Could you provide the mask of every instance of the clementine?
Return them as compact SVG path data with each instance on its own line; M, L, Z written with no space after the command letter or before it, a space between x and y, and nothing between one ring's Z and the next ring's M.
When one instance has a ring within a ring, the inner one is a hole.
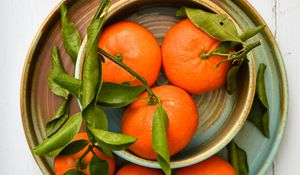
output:
M168 79L173 84L182 88L188 92L194 94L199 94L208 92L215 89L219 88L225 84L227 73L230 66L229 62L220 64L220 67L215 67L218 63L227 58L218 56L213 56L206 58L201 58L202 52L206 53L213 50L219 46L221 42L215 39L194 25L189 19L186 19L174 25L166 34L162 46L162 58L163 68Z
M84 148L84 149L77 153L72 155L62 156L57 156L54 161L54 167L56 175L62 175L69 170L75 168L76 166L76 159L80 157L88 148L88 146ZM95 148L93 150L97 155L97 156L103 160L107 160L109 163L109 169L110 175L113 175L115 170L115 162L113 158L107 157ZM78 140L83 140L81 139L88 140L88 136L86 132L82 132L82 133L77 134L73 141ZM86 157L82 160L89 165L89 164L92 159L93 154L90 152L85 156ZM88 165L85 169L81 169L81 171L87 175L89 175L89 167Z
M168 116L168 122L167 135L169 150L171 156L177 153L185 147L189 143L193 136L197 128L198 124L198 111L194 101L188 93L181 89L177 87L170 85L165 85L152 88L152 91L160 98L162 105L166 112ZM152 147L152 122L153 118L157 105L148 105L149 98L145 99L147 95L146 92L142 94L141 93L140 98L145 98L142 100L138 100L134 102L128 107L124 113L121 123L121 131L122 133L136 137L138 140L134 144L129 147L129 150L141 157L148 159L155 159L158 157Z
M161 64L161 52L160 47L158 43L152 34L152 33L140 25L129 21L124 21L116 23L110 26L105 29L100 37L98 46L121 61L140 75L145 78L150 86L154 84L157 79L160 70ZM134 77L128 73L128 72L111 61L105 58L105 63L103 63L103 81L110 82L121 83L134 81L130 83L133 85L139 85L142 83L138 80L134 80Z
M160 170L156 169L153 169L140 166L133 164L128 164L124 166L115 174L118 175L163 175L163 174Z
M197 164L187 167L180 169L176 172L176 175L236 175L236 173L234 169L229 163L222 159L216 156L214 156Z

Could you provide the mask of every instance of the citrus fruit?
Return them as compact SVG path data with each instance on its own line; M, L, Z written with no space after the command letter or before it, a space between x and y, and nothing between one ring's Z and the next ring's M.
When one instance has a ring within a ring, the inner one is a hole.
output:
M114 56L136 72L141 76L146 79L150 86L154 84L158 76L160 70L161 64L161 52L160 47L158 43L152 34L146 29L140 25L129 21L123 21L112 25L106 28L101 35L99 41L98 47L104 50L110 54ZM106 58L103 67L103 81L110 82L121 83L134 81L130 83L133 85L138 85L142 83L138 80L135 80L133 76L131 75L125 70L116 64Z
M84 149L77 153L72 155L61 156L57 156L54 161L54 167L56 175L62 175L69 170L72 169L76 168L76 159L80 157L88 148L88 146L87 145ZM110 175L113 175L115 170L115 163L113 158L107 157L100 152L95 148L93 150L100 159L104 160L108 160L109 164L109 169ZM73 141L78 140L88 140L88 136L86 132L82 132L82 133L77 134ZM93 155L90 151L85 157L83 160L83 161L89 165ZM80 171L81 171L87 175L89 175L89 166L88 166L84 169L80 169Z
M229 163L222 159L216 156L214 156L197 164L187 167L180 169L176 172L176 175L236 175L236 173L234 169Z
M160 170L156 169L153 169L140 166L133 164L128 164L124 166L115 174L118 175L163 175L163 174Z
M197 128L198 124L198 111L194 101L189 94L180 88L170 85L164 85L152 88L152 91L160 98L162 105L166 112L168 116L168 122L167 135L169 150L171 156L177 153L185 147L189 143L193 136ZM141 94L140 98L144 98L143 100L138 100L132 103L126 110L123 115L121 123L121 131L122 133L136 137L138 140L134 144L129 147L129 150L141 157L148 159L155 159L158 157L152 147L152 122L153 118L157 105L148 105L149 98L144 99L149 94L145 93Z
M166 33L162 46L162 58L163 68L168 79L173 84L182 88L188 92L194 94L202 94L221 87L225 84L228 71L231 63L223 63L216 67L218 63L227 58L218 56L213 56L206 58L202 58L201 54L205 52L206 53L213 50L219 46L221 42L213 38L203 31L195 26L189 19L186 19L176 24Z

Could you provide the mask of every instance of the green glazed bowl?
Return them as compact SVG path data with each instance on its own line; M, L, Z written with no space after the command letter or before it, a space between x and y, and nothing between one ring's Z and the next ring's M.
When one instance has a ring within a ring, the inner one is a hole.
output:
M262 45L249 54L249 65L244 65L240 78L238 91L233 95L228 95L223 88L207 94L193 97L197 103L200 115L199 120L199 127L192 141L183 151L172 157L171 168L178 168L194 164L207 158L217 153L224 158L227 158L225 145L235 137L235 141L248 153L249 175L265 174L276 154L283 134L286 121L288 101L287 81L283 62L277 45L269 29L266 27L262 33L254 37L253 40L261 39ZM52 94L47 85L47 79L51 63L51 48L57 45L61 53L62 60L66 71L70 74L74 73L74 67L71 60L64 50L61 38L59 4L47 18L34 39L28 53L23 71L20 100L23 125L28 144L31 149L41 143L46 136L45 125L59 104L61 99ZM259 25L265 25L265 23L249 3L243 0L167 0L123 0L114 2L110 10L111 14L106 25L125 19L134 21L148 28L160 43L162 42L165 32L180 19L176 18L174 12L181 6L197 7L218 13L226 13L233 19L240 32L249 28ZM245 121L252 104L255 88L255 69L261 63L265 63L267 67L265 78L270 110L270 139L265 139L251 123ZM99 0L92 1L80 0L66 0L69 10L69 17L74 23L82 37L86 35L86 29L99 3ZM117 156L137 164L155 168L159 167L157 162L142 159L127 151L116 151ZM122 110L106 110L110 124L109 129L118 133ZM44 174L53 174L53 159L40 156L33 155ZM81 67L83 59L84 48L82 46L76 70L76 76L80 78ZM80 111L77 100L73 100L70 108L71 114ZM162 84L168 83L162 74L157 83Z
M199 113L199 124L196 133L188 146L183 150L171 158L171 168L178 168L192 165L206 159L215 154L228 144L240 130L244 123L251 108L252 103L255 90L255 68L253 55L249 54L249 64L243 65L243 71L239 78L239 89L235 94L229 95L223 87L219 89L209 93L201 95L194 95L193 97L197 105ZM187 6L199 8L219 13L227 13L210 1L204 0L163 0L154 0L148 1L144 0L120 0L111 6L106 26L112 23L123 20L130 20L142 25L152 32L160 44L168 29L181 20L175 16L176 10L181 6ZM115 151L114 153L124 159L133 163L152 168L159 168L158 162L144 159L135 155L129 151ZM122 114L124 109L106 109L109 123L109 128L111 131L120 132L120 125ZM80 79L81 75L82 65L84 61L86 39L84 39L83 44L79 52L75 72L75 77ZM156 84L167 84L168 82L162 72ZM241 28L237 25L239 29Z

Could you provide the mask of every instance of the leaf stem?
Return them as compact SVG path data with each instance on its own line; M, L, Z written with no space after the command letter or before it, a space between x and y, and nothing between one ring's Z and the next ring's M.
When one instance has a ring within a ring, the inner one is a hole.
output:
M98 48L99 55L100 54L104 56L118 65L142 82L143 85L147 91L149 95L150 101L149 100L149 105L154 105L160 103L160 99L155 95L149 86L147 82L143 77L138 74L133 70L123 63L118 59L108 53L102 49L100 48Z
M227 53L223 53L217 52L211 51L213 52L207 52L209 53L202 52L201 57L202 59L206 59L211 56L218 56L227 57L230 55Z
M110 0L102 0L102 1L99 7L96 12L95 16L93 17L93 21L99 18L104 10L110 2Z

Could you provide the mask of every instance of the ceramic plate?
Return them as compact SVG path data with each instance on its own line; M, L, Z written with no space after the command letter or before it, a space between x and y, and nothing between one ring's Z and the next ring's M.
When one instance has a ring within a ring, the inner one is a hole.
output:
M56 44L59 48L65 69L72 75L74 71L74 67L68 55L64 51L60 33L60 23L59 6L48 17L37 34L28 53L26 62L24 66L21 91L21 104L23 124L29 146L32 148L42 142L46 135L44 129L45 124L58 105L61 99L53 95L49 90L47 86L47 77L50 70L51 62L51 48ZM270 112L270 139L265 139L255 127L247 121L235 139L238 145L247 151L250 175L265 174L272 162L278 149L284 129L287 113L287 101L288 103L287 82L283 62L277 45L268 27L262 33L255 37L255 39L260 38L263 44L252 52L256 67L261 63L265 63L268 67L265 75L267 94L269 100ZM264 22L254 9L246 2L237 0L231 1L223 1L213 0L208 3L228 13L242 30L258 25L265 24ZM95 11L99 1L85 1L81 0L77 1L68 1L70 18L75 24L83 38L86 32L86 28L92 15ZM151 23L143 21L147 16L159 14L162 18L174 12L176 5L181 6L178 3L174 6L169 6L166 2L163 7L159 7L155 6L144 9L134 10L125 14L119 14L123 18L135 19L150 30L163 30L162 35L167 28L153 29ZM44 174L53 174L53 160L47 158L34 156ZM72 104L71 111L73 113L80 110L75 99ZM219 155L226 157L226 150L222 150ZM204 0L191 0L196 3L206 1ZM176 21L169 20L170 25L174 24ZM155 36L159 39L164 36Z

